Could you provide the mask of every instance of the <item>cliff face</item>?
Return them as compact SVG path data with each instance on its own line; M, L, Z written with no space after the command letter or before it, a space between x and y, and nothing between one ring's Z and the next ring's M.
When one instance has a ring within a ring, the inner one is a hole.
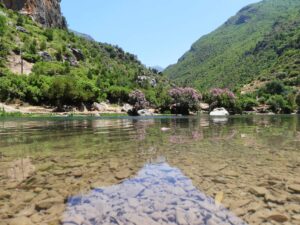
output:
M24 14L31 16L34 20L47 27L53 27L64 28L66 27L66 23L62 15L60 7L60 1L62 0L0 0L7 8L17 11L19 11Z

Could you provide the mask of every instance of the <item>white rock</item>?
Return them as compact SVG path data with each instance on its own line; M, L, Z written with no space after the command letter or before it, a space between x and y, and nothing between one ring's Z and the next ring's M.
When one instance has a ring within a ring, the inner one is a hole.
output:
M229 116L229 112L224 108L215 108L210 114L210 116Z

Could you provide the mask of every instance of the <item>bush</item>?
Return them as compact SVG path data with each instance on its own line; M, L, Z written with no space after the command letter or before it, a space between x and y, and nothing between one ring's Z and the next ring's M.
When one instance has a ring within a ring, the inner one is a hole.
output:
M272 82L268 82L264 87L259 90L259 94L261 95L265 93L267 94L274 95L281 95L285 93L286 89L285 85L282 82L278 81L270 81Z
M210 92L206 95L205 99L208 103L214 107L223 107L231 111L235 111L236 105L236 97L234 93L228 89L227 89L214 88L210 90Z
M23 100L25 98L27 90L27 77L23 76L16 76L13 74L8 74L8 75L1 77L0 78L0 100L3 101L9 101L15 99L19 99Z
M107 95L109 101L113 103L118 103L127 102L129 98L130 89L126 87L114 86L112 86L108 88Z
M16 25L19 26L23 26L24 24L24 20L22 16L20 15L18 15L17 21Z
M241 96L238 101L239 101L240 106L243 111L252 111L254 107L258 106L258 102L254 98Z
M270 108L273 112L278 113L291 113L293 111L293 107L292 106L288 104L288 102L283 96L279 95L273 95L275 96L271 96L267 102L268 105L270 105Z
M34 63L41 60L41 57L39 55L27 53L23 53L25 54L22 54L22 58L27 61L33 63Z
M191 88L184 88L176 87L178 88L174 88L169 91L169 94L171 98L172 110L174 113L179 114L188 115L190 111L195 111L199 110L200 101L202 98L201 94L198 93L195 89Z
M300 92L296 95L296 99L295 102L296 100L296 105L297 105L299 112L300 110Z
M149 102L147 101L145 96L143 92L139 90L134 90L136 91L132 91L129 95L129 102L132 106L133 104L133 114L136 114L138 110L144 109L148 107L149 106Z
M4 16L0 15L0 36L3 36L5 32L7 27L6 24L6 20Z
M53 42L54 37L53 30L51 29L47 29L44 33L45 37L46 35L47 41L51 42L52 40Z
M67 75L65 74L69 73L68 68L64 63L56 62L39 62L35 64L32 70L35 74L44 75L54 76L57 75Z
M48 99L55 105L60 106L64 104L69 105L73 105L78 104L82 102L93 102L97 100L99 93L99 89L89 82L84 80L77 77L67 76L60 76L54 77L49 87L48 95Z

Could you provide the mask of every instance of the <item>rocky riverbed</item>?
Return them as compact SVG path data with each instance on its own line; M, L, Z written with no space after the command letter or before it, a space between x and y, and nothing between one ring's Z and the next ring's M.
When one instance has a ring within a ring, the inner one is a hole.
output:
M0 128L0 225L62 224L137 224L145 220L149 224L196 224L205 221L206 224L219 224L228 222L232 224L282 224L291 225L300 224L300 176L300 127L297 117L282 119L270 117L249 117L245 119L232 119L217 123L208 119L142 120L50 121L4 122ZM186 202L192 210L187 210ZM110 215L113 219L108 221Z

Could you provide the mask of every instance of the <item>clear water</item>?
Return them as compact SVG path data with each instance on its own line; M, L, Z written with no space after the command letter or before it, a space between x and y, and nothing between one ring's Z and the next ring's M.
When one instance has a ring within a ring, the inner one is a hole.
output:
M300 116L261 116L231 117L227 119L213 119L204 117L181 117L98 119L75 118L71 119L44 119L0 120L0 224L17 224L21 221L34 224L159 224L300 224L300 179Z

